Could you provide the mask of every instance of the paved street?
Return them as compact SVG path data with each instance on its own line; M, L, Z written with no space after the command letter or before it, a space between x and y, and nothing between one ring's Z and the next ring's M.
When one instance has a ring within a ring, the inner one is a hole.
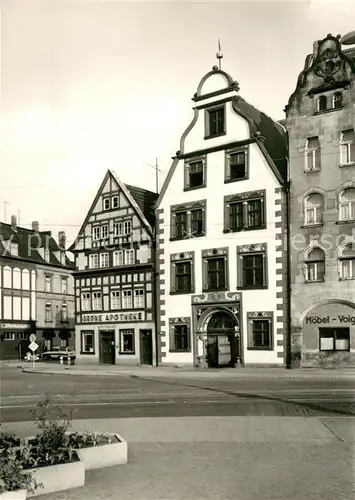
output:
M32 420L31 408L47 393L57 400L76 408L75 419L97 419L109 417L126 418L130 417L189 416L238 416L253 415L276 416L313 416L329 414L355 415L355 410L352 378L331 379L295 377L291 379L285 377L243 378L198 378L188 375L183 378L172 377L162 380L157 378L122 376L107 376L103 377L90 375L83 376L27 373L16 367L1 367L1 420L4 422Z

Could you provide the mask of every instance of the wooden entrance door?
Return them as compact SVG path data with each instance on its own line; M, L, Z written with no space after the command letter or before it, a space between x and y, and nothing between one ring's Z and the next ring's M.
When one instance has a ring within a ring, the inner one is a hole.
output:
M153 363L153 357L152 334L152 330L140 330L140 363L143 365L152 365Z
M107 364L115 364L115 338L114 340L115 335L114 331L100 331L100 363Z

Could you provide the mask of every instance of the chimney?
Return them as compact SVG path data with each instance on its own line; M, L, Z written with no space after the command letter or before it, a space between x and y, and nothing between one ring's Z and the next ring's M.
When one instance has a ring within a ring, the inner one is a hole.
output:
M39 232L39 222L37 221L32 221L32 230L36 232Z
M59 246L61 251L65 251L66 249L66 236L65 231L59 231L58 234L58 246Z
M13 230L16 231L17 227L17 220L16 215L11 215L11 225Z

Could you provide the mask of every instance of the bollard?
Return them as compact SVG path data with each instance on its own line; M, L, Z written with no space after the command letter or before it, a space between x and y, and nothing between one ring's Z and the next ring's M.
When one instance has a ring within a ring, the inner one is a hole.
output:
M63 356L60 356L60 364L63 364Z

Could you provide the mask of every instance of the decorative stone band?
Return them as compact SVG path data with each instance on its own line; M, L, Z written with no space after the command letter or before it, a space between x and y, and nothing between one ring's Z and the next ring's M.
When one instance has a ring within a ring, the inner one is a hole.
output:
M210 293L206 293L198 295L191 295L192 304L208 303L225 302L240 302L241 298L241 293L225 292L212 292Z
M182 324L190 324L190 317L177 317L173 318L169 318L169 325Z
M254 191L248 192L229 195L224 198L226 203L234 202L238 201L242 201L250 199L258 198L265 198L266 192L266 190L257 190L259 191Z
M219 256L222 255L227 255L228 253L228 247L223 247L221 248L217 248L202 250L202 258Z
M184 253L179 253L171 254L171 261L185 260L189 260L193 258L194 254L194 252L182 252Z
M240 246L237 246L237 252L238 254L254 252L266 252L267 248L267 243L262 243L258 244L252 244Z

